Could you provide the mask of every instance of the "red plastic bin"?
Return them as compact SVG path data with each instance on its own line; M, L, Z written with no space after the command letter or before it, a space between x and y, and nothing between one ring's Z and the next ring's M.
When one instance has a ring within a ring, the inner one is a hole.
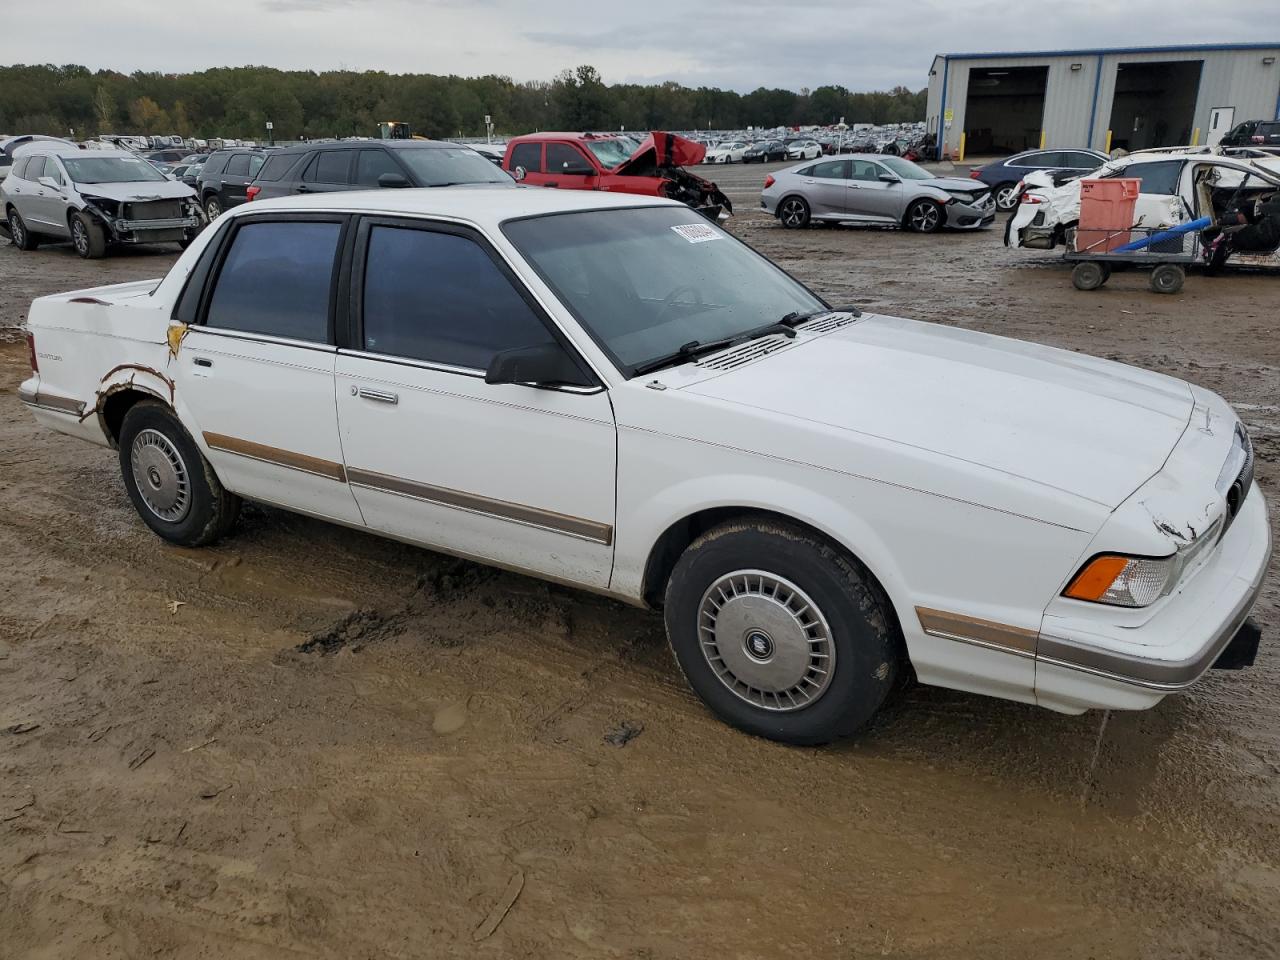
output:
M1130 239L1128 232L1134 223L1136 201L1140 192L1141 180L1136 178L1108 178L1081 180L1080 217L1076 234L1075 249L1078 253L1091 251L1106 252L1128 243Z

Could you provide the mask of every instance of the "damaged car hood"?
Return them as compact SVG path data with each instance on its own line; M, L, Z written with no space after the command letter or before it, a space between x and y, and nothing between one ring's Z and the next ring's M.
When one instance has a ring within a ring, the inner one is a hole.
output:
M794 341L792 346L727 372L683 387L691 393L919 448L1000 471L1114 508L1160 470L1186 428L1194 404L1189 386L1181 381L1121 364L1038 345L935 324L881 316L870 316L829 335Z
M179 181L166 180L162 182L156 181L113 183L92 183L76 184L76 189L82 196L93 197L128 202L141 202L165 199L189 199L195 196L194 190L189 186Z
M700 164L706 155L706 147L694 141L665 132L653 132L643 140L635 152L625 161L617 166L613 172L620 175L645 171L654 167L661 168L681 167Z

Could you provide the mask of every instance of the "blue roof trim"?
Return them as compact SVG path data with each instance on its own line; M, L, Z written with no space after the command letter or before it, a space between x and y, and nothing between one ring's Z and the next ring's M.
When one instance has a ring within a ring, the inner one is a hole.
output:
M1029 58L1060 56L1090 56L1120 54L1175 53L1268 50L1280 49L1280 40L1272 43L1231 43L1200 45L1181 45L1134 47L1069 49L1038 51L951 53L943 55L949 59L996 59Z

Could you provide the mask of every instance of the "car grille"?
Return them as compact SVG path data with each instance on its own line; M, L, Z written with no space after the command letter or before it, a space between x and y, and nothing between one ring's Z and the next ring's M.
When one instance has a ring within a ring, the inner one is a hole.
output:
M960 190L948 191L955 198L967 204L980 204L990 193L989 189L972 191L964 191Z
M123 204L123 220L155 220L179 218L183 216L182 205L179 199L165 200L142 201Z
M704 368L725 371L734 369L788 346L791 341L784 336L771 336L756 340L744 345L696 361L697 365Z
M1224 493L1227 509L1226 521L1223 532L1230 526L1247 498L1254 480L1255 466L1255 455L1250 437L1242 424L1237 424L1232 451L1224 467L1224 473L1234 457L1236 449L1240 449L1243 454L1243 461L1241 466ZM1220 491L1225 478L1220 476L1219 483Z

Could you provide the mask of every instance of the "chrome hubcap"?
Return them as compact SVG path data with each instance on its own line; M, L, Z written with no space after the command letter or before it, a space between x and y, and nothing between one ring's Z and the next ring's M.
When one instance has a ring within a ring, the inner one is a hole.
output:
M136 436L131 447L131 462L134 481L141 498L151 512L161 519L171 522L180 522L190 510L191 498L189 477L186 466L179 452L166 436L153 429L145 429Z
M911 222L918 230L927 231L935 227L938 221L938 210L930 204L919 204L912 209Z
M88 243L88 239L83 224L77 220L73 224L73 241L77 251L82 252L87 249Z
M215 200L211 199L206 204L206 212L208 220L212 222L220 216L220 204Z
M701 651L717 677L734 695L752 705L780 713L797 710L815 703L826 691L834 673L836 653L828 623L814 602L798 587L786 579L763 571L743 570L723 576L706 591L700 604L698 629Z
M1015 191L1015 187L1006 187L997 192L996 198L997 204L1003 209L1007 209L1013 206Z

